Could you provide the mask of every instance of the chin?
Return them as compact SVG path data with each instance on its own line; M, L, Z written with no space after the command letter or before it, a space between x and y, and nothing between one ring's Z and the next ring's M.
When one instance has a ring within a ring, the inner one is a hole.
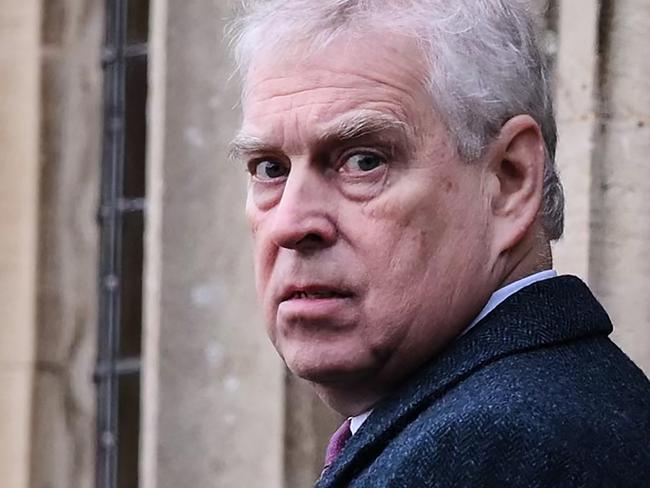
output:
M286 364L290 371L297 376L312 383L325 385L332 384L347 384L359 382L371 376L377 369L376 365L370 364L366 361L360 361L358 356L348 355L342 357L339 351L335 356L331 356L324 352L311 354L306 352L306 348L302 348L297 354L284 354ZM354 358L353 362L349 358Z

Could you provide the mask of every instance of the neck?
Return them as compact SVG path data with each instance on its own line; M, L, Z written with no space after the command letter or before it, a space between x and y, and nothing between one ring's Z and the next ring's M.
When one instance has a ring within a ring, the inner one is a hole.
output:
M553 265L551 249L550 244L546 238L544 232L539 228L534 228L528 235L513 248L502 253L495 266L496 274L496 290L538 272L551 269Z
M371 382L366 384L360 383L352 386L338 387L332 387L332 385L312 384L322 401L334 410L345 417L351 417L359 415L369 410L378 402L387 395L391 391L379 391L372 387L367 387Z

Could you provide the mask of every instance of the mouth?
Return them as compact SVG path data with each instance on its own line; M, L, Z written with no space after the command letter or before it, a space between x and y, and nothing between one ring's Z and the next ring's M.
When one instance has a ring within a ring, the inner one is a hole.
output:
M355 311L355 303L356 294L346 289L336 286L317 284L312 284L308 286L304 285L290 286L283 291L276 310L279 323L298 325L302 327L318 324L321 331L348 327L350 322L350 317Z
M291 288L284 293L281 302L284 302L298 300L318 300L341 299L351 298L354 295L349 291L320 286L310 286L308 287L299 287Z

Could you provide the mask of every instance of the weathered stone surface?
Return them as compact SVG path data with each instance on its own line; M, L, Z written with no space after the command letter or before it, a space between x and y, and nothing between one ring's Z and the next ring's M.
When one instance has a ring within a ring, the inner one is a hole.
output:
M647 51L650 38L650 4L644 0L618 0L610 3L605 25L607 34L603 41L602 73L603 127L598 153L598 186L594 188L595 210L592 232L592 247L590 279L598 296L602 298L615 324L614 340L650 375L650 165L647 158L650 153L650 57L642 54Z
M29 408L32 398L33 371L30 363L20 365L0 363L0 469L3 485L18 488L29 488L30 454L30 412Z
M43 113L40 135L41 160L39 267L36 350L36 373L34 389L31 488L90 488L94 482L95 435L95 391L92 380L95 358L97 319L97 279L98 251L96 219L99 187L102 87L100 59L103 30L103 4L90 0L59 0L48 3L41 33L43 45L41 99Z
M39 166L37 141L40 109L38 92L39 78L39 44L40 2L33 0L6 0L0 10L0 315L2 322L0 329L0 472L3 486L22 488L28 487L30 463L30 411L32 402L35 314L38 223L38 196Z
M285 442L285 473L284 488L302 488L312 486L321 473L323 466L325 449L330 436L337 429L344 419L330 409L315 395L311 386L306 382L287 372L286 383Z
M589 275L590 244L592 213L592 166L595 134L598 125L596 96L598 80L596 76L597 62L598 26L600 9L598 0L561 0L559 6L559 47L556 77L556 109L559 137L557 162L566 195L565 224L565 235L554 247L555 267L562 272L575 274L587 281Z
M602 3L595 0L563 0L560 4L560 45L558 69L558 121L560 136L558 160L567 196L565 237L554 248L556 266L559 271L577 274L588 281L611 315L615 325L614 339L646 372L650 373L650 235L650 219L645 218L650 210L650 167L647 163L650 143L650 62L642 55L650 38L650 4L641 0L627 0Z

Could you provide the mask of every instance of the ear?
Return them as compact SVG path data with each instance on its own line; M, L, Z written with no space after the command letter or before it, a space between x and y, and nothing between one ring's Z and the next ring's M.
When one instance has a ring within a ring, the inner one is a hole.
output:
M491 209L494 226L494 243L499 254L511 249L527 236L537 218L542 201L545 158L545 146L540 127L533 118L527 115L520 115L512 118L505 123L497 139L493 142L489 151L487 168L491 182L489 186Z

